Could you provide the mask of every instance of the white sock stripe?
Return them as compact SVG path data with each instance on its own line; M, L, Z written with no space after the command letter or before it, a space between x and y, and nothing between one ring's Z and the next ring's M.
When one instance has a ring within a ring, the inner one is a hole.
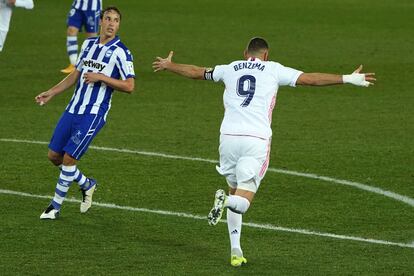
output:
M64 201L64 197L59 196L56 192L55 194L53 200L54 201L59 204L62 205L63 201Z
M87 178L83 175L82 176L78 183L80 185L84 185L86 182Z
M74 178L73 176L65 176L65 175L61 173L60 175L60 179L67 182L72 182Z
M77 36L67 36L67 41L70 42L76 42L77 40Z
M77 51L78 49L78 45L69 45L71 46L67 46L67 50L69 51L74 50L72 51Z
M57 183L56 189L57 189L62 192L65 193L67 193L69 189L69 186L64 186L59 183Z
M75 172L77 168L76 165L68 166L62 165L62 171L64 171L70 173L72 172L73 173Z
M79 169L76 169L74 176L74 179L77 179L79 177L80 171Z

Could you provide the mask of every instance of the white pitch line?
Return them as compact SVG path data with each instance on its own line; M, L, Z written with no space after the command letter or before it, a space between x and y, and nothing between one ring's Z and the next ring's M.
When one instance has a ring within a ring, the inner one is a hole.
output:
M282 227L269 224L261 224L245 222L242 225L250 227L274 231L294 233L332 238L336 239L356 241L391 246L395 246L407 248L414 248L414 243L401 243L375 239L358 237L319 232L303 229L299 229ZM93 202L93 205L105 208L125 210L137 212L150 213L162 215L181 217L189 218L199 220L206 220L206 216L195 215L181 212L176 212L161 210L155 210L151 209L117 205L112 203L105 203ZM21 192L17 191L0 189L0 194L12 195L25 197L45 199L52 199L52 196L39 195ZM73 203L79 203L82 201L72 198L68 198L64 200ZM222 223L226 223L226 220L221 220Z
M378 194L407 204L414 207L414 199L407 196L402 195L376 187L356 182L328 177L309 173L305 173L287 170L273 168L269 168L268 171L277 173L290 175L320 180L328 182L333 183L350 186L358 189ZM108 147L90 146L91 149L124 153L136 154L149 156L153 156L172 159L179 159L184 160L205 162L218 164L218 160L207 159L195 157L190 157L175 155L153 152L141 151L126 149L112 148ZM23 143L36 144L48 144L48 142L40 141L29 140L11 139L1 138L0 141L5 142Z

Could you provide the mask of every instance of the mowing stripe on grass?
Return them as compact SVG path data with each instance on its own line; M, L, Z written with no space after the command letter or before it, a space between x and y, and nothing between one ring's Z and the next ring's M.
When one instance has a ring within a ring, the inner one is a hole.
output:
M391 246L395 246L409 248L414 248L414 244L410 244L379 240L369 238L365 238L327 233L319 232L303 229L299 229L282 227L269 224L262 224L243 222L243 226L274 231L294 233L332 238L337 239L356 241ZM189 218L199 220L207 220L205 216L195 215L186 213L161 210L155 210L151 209L117 205L112 203L105 203L93 202L93 205L105 208L125 210L137 212L150 213L172 216ZM45 199L52 199L53 196L39 195L16 191L0 189L0 194L12 195L25 197ZM79 203L82 201L72 198L68 198L64 201L75 203ZM225 223L226 220L219 221Z
M332 178L330 177L313 174L280 169L272 168L268 168L268 171L277 173L290 175L308 178L315 179L338 184L345 185L366 191L382 195L396 200L407 204L414 207L414 199L409 197L375 187L360 183L351 181ZM207 159L195 157L190 157L166 154L162 153L141 151L126 149L113 148L105 147L94 146L90 146L89 148L97 150L117 152L160 157L165 158L186 160L213 163L218 163L218 160ZM25 143L34 144L48 144L48 142L29 140L11 139L1 138L0 141L5 142Z

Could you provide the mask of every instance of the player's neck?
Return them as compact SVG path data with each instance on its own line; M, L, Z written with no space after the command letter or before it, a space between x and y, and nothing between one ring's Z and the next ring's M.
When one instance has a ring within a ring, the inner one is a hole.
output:
M99 43L104 45L115 38L115 35L111 36L107 36L103 35L101 37L100 35L99 42Z
M258 59L263 61L264 59L264 57L263 56L249 55L245 57L247 61L248 60L251 59L251 60Z

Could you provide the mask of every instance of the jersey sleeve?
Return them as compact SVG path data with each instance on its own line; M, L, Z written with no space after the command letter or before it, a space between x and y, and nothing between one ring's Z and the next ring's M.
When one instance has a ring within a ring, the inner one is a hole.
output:
M296 86L296 82L299 77L303 72L289 67L286 67L278 63L276 63L276 70L280 86L286 86L288 85L294 87Z
M135 75L133 61L133 57L131 53L128 49L123 49L119 51L119 53L116 58L116 65L119 69L122 80L125 80L129 78L135 78Z
M208 68L205 70L204 77L205 80L212 80L216 82L223 81L223 79L224 73L227 67L227 65L218 65L213 68Z

